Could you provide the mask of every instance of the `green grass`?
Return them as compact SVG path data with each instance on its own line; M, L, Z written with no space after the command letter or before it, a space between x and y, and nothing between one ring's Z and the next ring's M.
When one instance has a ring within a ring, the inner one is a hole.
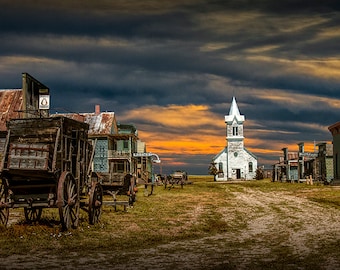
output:
M93 251L93 257L99 256L95 251L106 252L112 252L112 260L123 261L124 251L151 248L164 244L180 241L189 241L228 233L236 236L248 230L248 224L251 219L260 217L266 213L265 206L252 206L251 216L246 211L251 206L239 205L235 202L236 194L242 194L247 195L249 191L258 191L268 194L289 194L293 196L306 198L311 201L317 202L326 209L331 208L340 209L340 191L336 187L272 182L268 179L257 181L247 181L228 183L214 182L212 176L188 176L193 183L184 187L176 186L172 190L164 189L161 185L155 188L153 195L144 197L144 188L140 186L136 204L126 212L120 206L116 212L112 206L104 206L100 223L92 226L87 223L87 213L82 211L80 217L80 223L77 229L66 232L61 231L57 209L44 209L42 219L39 223L31 225L25 223L22 209L10 209L10 213L21 213L20 221L6 228L0 226L0 258L15 254L40 253L52 253L68 257L77 249L77 256L88 256L89 251ZM286 233L266 235L264 231L264 236L260 244L266 243L271 250L273 258L279 258L276 263L271 262L274 269L280 269L284 260L292 263L300 260L292 250L282 248L281 244L288 239ZM282 215L282 218L292 220L292 224L287 224L287 230L299 230L302 224L294 223L294 208L288 217L281 209L280 205L270 205L271 212L276 215ZM221 248L230 249L230 245L234 250L250 247L257 244L258 239L248 240L241 243L231 239L221 244ZM334 253L334 243L320 243L326 251ZM303 266L310 265L310 261L314 262L316 256L303 259ZM262 260L256 262L258 269L262 268L267 260L265 256ZM230 254L230 261L235 254Z

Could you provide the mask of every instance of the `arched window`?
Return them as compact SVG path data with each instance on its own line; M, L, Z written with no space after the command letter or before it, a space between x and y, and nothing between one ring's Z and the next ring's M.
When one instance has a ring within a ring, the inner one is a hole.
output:
M223 163L221 162L219 162L219 172L223 172Z
M249 172L253 172L253 163L251 162L249 162Z

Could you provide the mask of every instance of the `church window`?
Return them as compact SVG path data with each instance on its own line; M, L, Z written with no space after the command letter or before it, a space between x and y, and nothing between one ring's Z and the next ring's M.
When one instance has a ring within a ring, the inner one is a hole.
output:
M223 172L223 163L221 162L219 162L219 171L222 172Z
M249 172L253 172L253 163L251 162L249 162Z
M233 127L233 136L238 136L238 127Z

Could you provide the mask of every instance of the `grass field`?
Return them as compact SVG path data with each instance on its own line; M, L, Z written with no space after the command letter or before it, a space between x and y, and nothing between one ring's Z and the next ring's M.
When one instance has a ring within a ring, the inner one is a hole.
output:
M144 196L144 187L139 187L136 204L125 213L122 206L117 212L110 206L104 206L100 223L93 226L87 225L87 212L81 211L80 226L76 229L65 232L61 231L57 209L44 209L41 222L35 224L25 224L22 209L10 209L10 219L16 219L9 227L0 227L0 269L21 269L62 268L75 269L96 266L96 269L286 269L334 269L340 262L340 188L328 186L270 182L270 180L233 182L222 183L213 181L212 176L188 176L192 184L183 187L176 186L170 190L158 185L151 196Z

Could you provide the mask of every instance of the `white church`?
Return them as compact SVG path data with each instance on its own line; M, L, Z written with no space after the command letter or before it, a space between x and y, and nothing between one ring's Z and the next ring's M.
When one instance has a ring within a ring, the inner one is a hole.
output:
M215 181L238 180L252 180L256 178L257 161L257 157L244 147L244 134L243 123L245 120L245 116L240 114L235 97L233 97L229 113L230 114L225 116L227 146L218 154L212 160L215 165L218 172L215 176Z

